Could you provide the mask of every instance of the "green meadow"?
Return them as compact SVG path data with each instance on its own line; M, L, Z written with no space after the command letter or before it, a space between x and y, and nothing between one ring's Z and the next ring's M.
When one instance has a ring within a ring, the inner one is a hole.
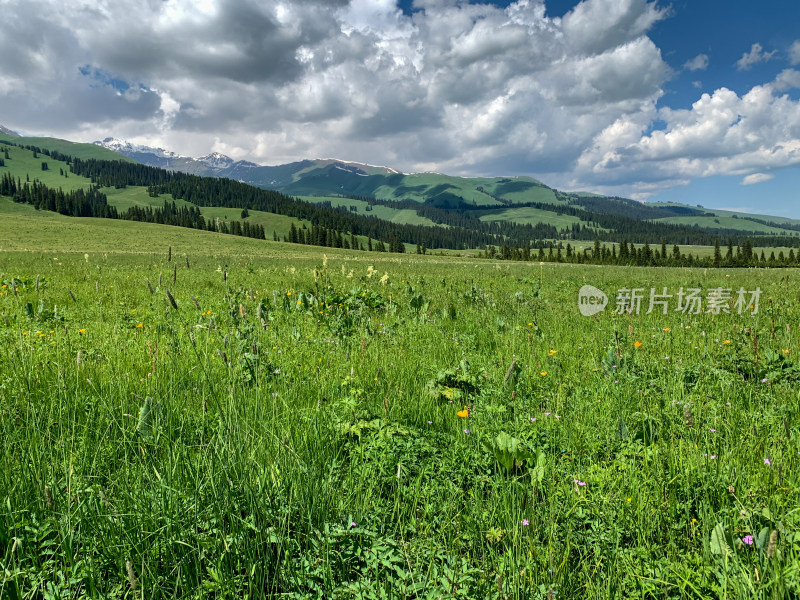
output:
M0 144L0 159L5 151L10 155L4 167L0 167L0 175L9 172L22 181L38 181L53 189L61 188L66 192L90 187L91 180L72 173L67 163L42 154L35 157L33 152L24 148ZM103 187L102 192L108 197L108 203L118 209L121 213L132 207L162 207L164 202L175 203L177 207L195 206L185 200L173 198L169 193L155 198L149 196L145 186L128 186L123 188ZM74 143L46 138L9 138L16 143L36 145L37 143L50 149L80 158L104 160L129 160L124 156L94 145ZM302 220L266 212L253 210L248 218L251 223L262 225L268 238L272 239L274 233L281 239L289 234L292 224L299 228L305 224L309 229L311 224ZM201 212L206 219L218 219L232 221L242 221L241 210L219 207L201 207ZM34 211L27 212L28 207L14 205L9 198L0 196L0 214L33 214ZM44 162L48 168L43 169ZM56 216L51 214L48 218Z
M3 199L0 238L0 598L791 598L800 595L799 423L800 279L797 270L658 269L502 262L441 256L374 254L275 243L159 225L45 215ZM579 314L578 293L587 284L607 293L609 306L592 317ZM642 288L640 311L615 313L622 288ZM700 312L678 310L681 290L700 289Z

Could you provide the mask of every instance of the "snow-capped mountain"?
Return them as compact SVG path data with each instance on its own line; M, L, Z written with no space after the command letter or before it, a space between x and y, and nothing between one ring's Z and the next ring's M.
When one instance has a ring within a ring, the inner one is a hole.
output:
M236 162L231 158L218 152L212 152L211 154L195 159L212 169L226 169L232 166Z
M134 144L125 140L111 137L107 137L101 141L95 141L94 144L98 145L125 155L135 154L152 154L160 158L171 159L187 158L171 151L160 148L156 148L142 145Z
M109 137L95 144L124 155L141 164L203 176L224 177L259 187L301 194L316 194L326 190L338 195L351 188L356 190L360 187L354 183L375 176L403 176L400 172L392 168L330 158L301 161L277 166L265 166L247 161L237 161L219 152L214 152L198 158L187 157L165 149L135 144L118 138Z

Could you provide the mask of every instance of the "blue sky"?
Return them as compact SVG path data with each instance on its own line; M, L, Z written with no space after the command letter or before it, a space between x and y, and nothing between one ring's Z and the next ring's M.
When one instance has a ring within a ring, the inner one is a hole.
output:
M560 189L592 191L651 201L675 201L800 218L800 29L800 3L729 0L524 0L496 2L453 0L102 0L96 3L65 3L52 0L3 0L4 27L0 32L0 124L24 132L87 141L113 136L198 157L213 151L264 164L278 164L305 158L334 157L395 167L407 172L433 170L455 175L528 175Z

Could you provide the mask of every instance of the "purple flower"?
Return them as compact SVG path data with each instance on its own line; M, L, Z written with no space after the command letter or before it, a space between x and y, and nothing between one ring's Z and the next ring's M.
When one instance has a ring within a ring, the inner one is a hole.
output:
M716 432L716 429L711 428L711 429L708 430L713 433L714 432Z
M357 526L356 522L352 521L350 523L350 528L353 528Z
M742 538L742 542L745 544L749 545L753 545L754 541L752 535L747 535Z
M771 466L771 462L769 458L764 458L764 464Z
M552 413L548 412L545 412L544 415L546 416L548 416Z
M761 380L761 383L766 383L769 381L767 380L769 379L765 378Z
M464 429L464 433L467 434L471 433L470 432L470 430L468 429Z
M428 420L427 422L428 424L432 424L432 421Z
M529 525L529 521L526 519L522 519L522 524L523 526L527 526Z
M573 482L579 486L585 486L587 485L586 482L578 480L579 479L574 479Z
M531 422L535 422L537 419L533 417L531 417L530 420Z

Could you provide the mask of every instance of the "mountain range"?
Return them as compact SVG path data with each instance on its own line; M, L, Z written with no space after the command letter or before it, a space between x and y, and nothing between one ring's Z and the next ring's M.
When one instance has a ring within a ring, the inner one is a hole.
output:
M392 168L330 158L304 160L276 166L263 166L247 161L238 161L217 152L196 158L181 155L166 149L139 145L111 137L89 145L54 138L24 137L0 125L0 143L52 150L78 159L131 162L206 177L223 178L278 192L326 208L400 224L467 228L471 230L494 231L491 227L527 226L541 228L527 233L534 238L621 240L644 239L655 243L665 239L682 244L713 244L715 237L724 241L748 236L799 237L800 220L713 209L674 203L643 203L629 199L560 191L530 177L459 177L436 173L404 173Z
M472 178L456 177L435 173L404 173L389 167L371 165L332 158L304 160L276 166L266 166L247 161L238 161L218 152L196 158L180 155L165 149L138 145L115 138L107 138L94 144L116 152L142 164L204 176L224 177L266 189L273 189L293 196L316 197L349 197L372 198L385 201L417 202L443 208L452 208L482 206L509 206L534 202L559 203L563 200L557 191L530 177L494 177Z

